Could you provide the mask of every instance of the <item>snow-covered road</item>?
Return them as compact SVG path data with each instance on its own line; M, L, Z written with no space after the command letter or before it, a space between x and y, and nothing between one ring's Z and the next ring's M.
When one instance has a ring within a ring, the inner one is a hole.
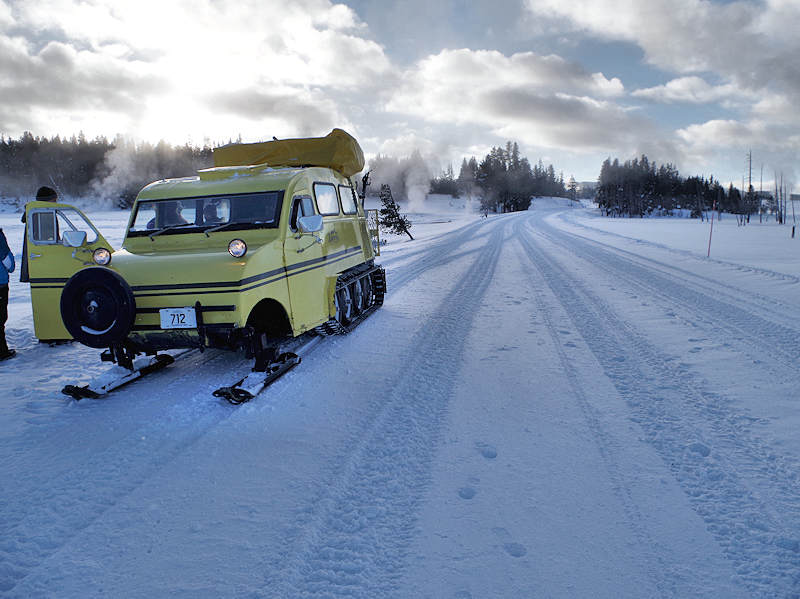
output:
M120 390L107 400L74 402L58 395L63 384L87 379L108 367L97 361L97 351L75 345L42 348L35 343L23 286L15 284L9 335L21 356L0 366L0 596L7 597L646 597L791 597L800 593L800 448L798 279L793 272L719 260L601 230L583 212L544 202L529 212L481 218L461 216L449 224L421 226L418 242L393 241L382 258L389 279L386 304L349 336L325 339L291 372L251 403L236 408L211 398L212 389L248 370L248 362L220 351L192 352L167 369Z

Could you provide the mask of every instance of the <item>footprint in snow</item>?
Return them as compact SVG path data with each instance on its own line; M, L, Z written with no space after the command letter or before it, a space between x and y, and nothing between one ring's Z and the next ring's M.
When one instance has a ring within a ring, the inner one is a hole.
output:
M527 554L527 550L525 546L519 543L505 543L503 546L504 550L510 555L517 558L522 557Z
M688 445L688 449L693 452L698 454L703 457L708 457L710 454L710 448L706 445L700 442L695 442Z
M476 446L478 450L484 458L489 459L495 459L498 455L495 447L491 445L477 441Z
M459 496L463 499L468 500L472 499L476 494L476 490L471 487L461 487L458 492Z
M503 543L503 547L504 551L513 557L522 557L527 554L527 548L523 545L512 540L511 541L511 536L508 530L502 527L496 527L491 530Z

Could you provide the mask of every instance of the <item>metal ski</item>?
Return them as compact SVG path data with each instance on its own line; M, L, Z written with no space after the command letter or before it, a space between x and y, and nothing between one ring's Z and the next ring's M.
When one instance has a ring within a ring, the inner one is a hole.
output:
M98 399L115 389L151 373L162 369L175 361L175 357L169 354L157 354L159 355L142 357L133 361L133 368L129 369L119 366L114 367L85 386L67 385L62 389L62 393L71 397L76 400L87 398Z
M253 371L242 379L230 386L221 387L213 392L214 397L221 397L235 406L249 401L270 384L300 363L301 359L297 354L290 352L284 352L268 365L265 371Z

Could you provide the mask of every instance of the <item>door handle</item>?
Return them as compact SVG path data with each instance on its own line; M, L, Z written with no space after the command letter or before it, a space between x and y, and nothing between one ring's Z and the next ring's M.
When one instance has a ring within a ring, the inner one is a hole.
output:
M31 258L37 258L43 256L40 254L36 254L32 253L28 256Z

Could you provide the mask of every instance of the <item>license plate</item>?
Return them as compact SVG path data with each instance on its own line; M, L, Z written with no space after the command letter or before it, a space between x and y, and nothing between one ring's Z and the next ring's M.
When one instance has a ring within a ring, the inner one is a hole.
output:
M177 329L196 328L197 324L195 308L191 307L183 308L168 308L160 309L161 329Z

